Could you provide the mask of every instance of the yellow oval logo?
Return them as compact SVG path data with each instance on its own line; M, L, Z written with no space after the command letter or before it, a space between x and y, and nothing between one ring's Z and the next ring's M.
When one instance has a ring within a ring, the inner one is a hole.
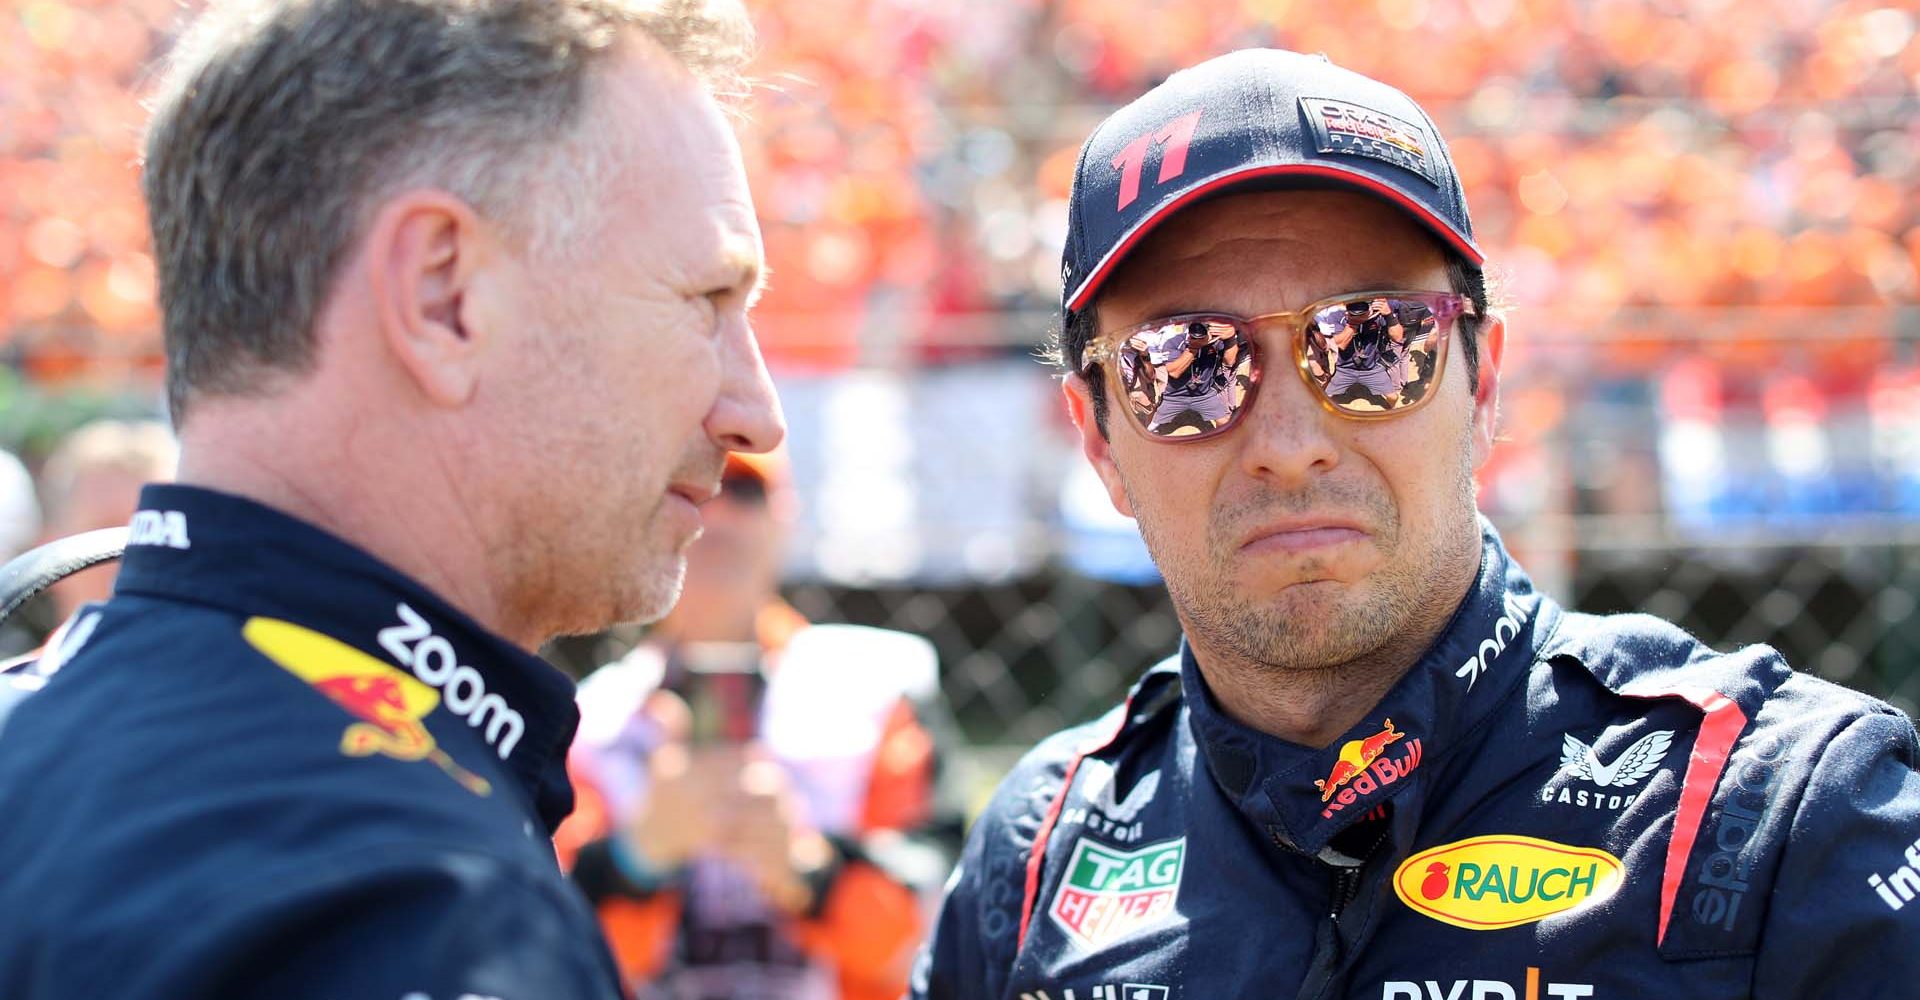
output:
M1393 878L1394 891L1407 906L1435 920L1473 930L1494 930L1530 923L1611 897L1623 880L1624 866L1618 858L1599 848L1576 847L1519 835L1488 835L1457 841L1415 854L1400 865Z

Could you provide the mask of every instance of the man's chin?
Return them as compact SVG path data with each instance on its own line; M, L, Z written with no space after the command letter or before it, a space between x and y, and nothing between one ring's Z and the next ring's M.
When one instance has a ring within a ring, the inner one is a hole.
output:
M686 559L677 552L671 559L672 567L659 569L652 573L637 574L629 583L630 589L618 595L613 603L612 616L615 620L604 627L616 625L650 625L663 618L673 610L683 592L686 574Z
M1321 571L1305 573L1283 574L1258 573L1241 575L1236 581L1236 591L1247 599L1297 613L1345 605L1353 600L1357 588L1353 581Z

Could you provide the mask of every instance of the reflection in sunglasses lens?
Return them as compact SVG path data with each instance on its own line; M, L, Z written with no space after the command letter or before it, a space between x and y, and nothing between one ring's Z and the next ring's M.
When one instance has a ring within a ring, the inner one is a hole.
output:
M1243 404L1251 379L1253 356L1251 342L1237 324L1222 318L1182 319L1136 335L1120 346L1118 371L1122 390L1135 420L1155 436L1184 437L1211 433L1228 425Z
M1410 408L1427 396L1436 378L1444 336L1430 299L1380 295L1333 302L1303 317L1305 330L1295 330L1298 355L1293 359L1315 387L1340 411L1358 416ZM1133 420L1154 437L1179 438L1209 435L1228 428L1240 414L1256 379L1256 344L1244 321L1222 316L1182 316L1137 331L1118 345L1115 370Z
M1382 297L1351 301L1316 314L1307 360L1310 371L1329 399L1347 413L1387 412L1414 404L1426 395L1435 369L1438 342L1436 317L1428 306L1416 300Z

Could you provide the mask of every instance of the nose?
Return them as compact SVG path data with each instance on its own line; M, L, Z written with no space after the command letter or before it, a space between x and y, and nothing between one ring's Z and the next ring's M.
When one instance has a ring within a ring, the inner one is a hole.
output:
M1291 351L1265 362L1260 391L1245 416L1239 460L1246 475L1284 489L1296 489L1333 470L1340 462L1340 451L1331 422L1340 419L1327 412L1311 393L1319 391L1308 386L1295 372Z
M710 439L723 450L756 453L770 452L782 442L786 432L784 418L778 398L751 326L743 319L732 326L723 349L721 390L704 424Z

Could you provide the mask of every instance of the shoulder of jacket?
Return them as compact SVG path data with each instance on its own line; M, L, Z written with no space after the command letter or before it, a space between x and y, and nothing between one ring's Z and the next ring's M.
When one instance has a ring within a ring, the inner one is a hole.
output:
M1176 715L1181 702L1181 681L1177 656L1152 667L1136 684L1126 700L1097 719L1053 734L1022 756L1002 780L982 818L1036 827L1055 803L1075 762L1093 753L1112 750L1137 739L1152 739L1158 722Z
M1616 694L1631 698L1684 697L1699 703L1716 693L1752 712L1795 674L1775 649L1756 644L1725 652L1713 649L1674 623L1643 613L1596 615L1570 611L1537 655L1537 660L1569 659L1582 665L1602 686Z
M182 954L219 954L236 943L271 938L304 928L299 937L320 937L352 923L373 903L386 912L422 922L421 931L430 934L435 916L458 920L460 914L485 914L486 918L467 922L466 932L494 947L512 947L529 943L519 939L531 927L547 927L566 931L542 935L550 947L582 935L592 924L591 915L556 869L548 871L483 847L405 839L339 851L311 850L232 879L199 901L193 929L168 947Z
M1642 614L1600 616L1570 612L1537 654L1544 669L1583 671L1614 696L1651 706L1657 701L1684 701L1698 711L1686 764L1680 771L1679 808L1668 850L1671 887L1664 892L1660 953L1671 960L1751 954L1758 946L1780 861L1817 776L1865 771L1829 752L1850 729L1870 735L1865 742L1910 760L1915 746L1912 726L1899 712L1882 701L1792 669L1777 651L1759 644L1721 653L1672 623ZM1823 778L1822 786L1847 784L1847 779Z
M47 652L63 663L97 651L121 659L174 659L183 644L191 646L198 656L238 657L250 650L243 631L249 616L231 609L144 595L117 596L105 603L83 607L49 638Z

